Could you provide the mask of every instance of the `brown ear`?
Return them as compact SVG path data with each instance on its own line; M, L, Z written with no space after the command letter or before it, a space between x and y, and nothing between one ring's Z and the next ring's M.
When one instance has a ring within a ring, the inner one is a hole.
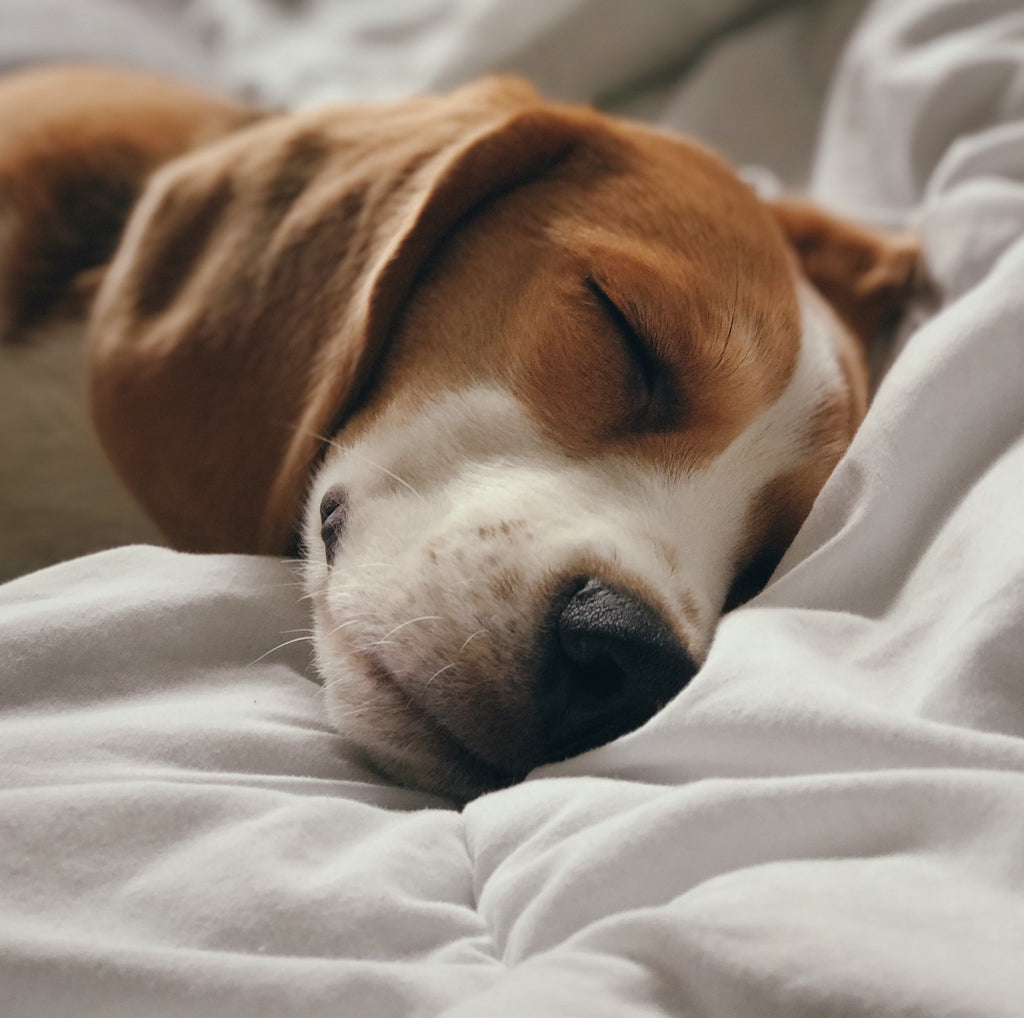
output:
M483 201L549 167L570 148L582 125L545 107L531 88L519 82L495 79L471 86L445 98L421 98L407 103L317 111L277 118L180 160L159 172L134 214L96 305L90 334L93 410L100 437L122 476L174 544L187 549L282 553L288 549L310 474L329 439L360 400L371 371L419 270L442 239Z
M913 290L919 274L920 250L916 239L904 234L886 233L858 226L833 216L812 204L790 200L782 200L769 205L796 255L807 277L866 347L905 305Z
M82 309L68 306L82 280L110 259L127 216L150 171L175 155L231 130L253 117L251 111L167 80L127 70L80 65L43 67L6 76L0 82L0 339L14 339L55 312Z

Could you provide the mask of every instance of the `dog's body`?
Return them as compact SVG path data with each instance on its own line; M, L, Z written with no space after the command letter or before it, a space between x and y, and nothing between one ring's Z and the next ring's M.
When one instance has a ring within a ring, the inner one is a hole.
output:
M756 591L788 545L864 414L867 388L862 344L906 295L914 273L915 248L839 224L809 207L763 204L719 159L691 143L585 110L548 104L519 82L488 81L447 97L387 106L265 117L165 85L139 101L127 119L144 123L155 103L176 132L177 157L136 134L136 180L149 179L119 241L57 274L47 306L111 259L90 312L88 349L93 416L108 456L171 543L190 549L281 553L300 539L331 717L385 770L405 780L465 797L635 728L684 686L705 656L722 608ZM27 314L11 279L28 280L41 221L18 189L43 162L59 180L68 149L0 138L0 301L15 324ZM81 70L28 75L39 108L62 72L118 88L118 73ZM100 152L131 132L104 119L87 143Z

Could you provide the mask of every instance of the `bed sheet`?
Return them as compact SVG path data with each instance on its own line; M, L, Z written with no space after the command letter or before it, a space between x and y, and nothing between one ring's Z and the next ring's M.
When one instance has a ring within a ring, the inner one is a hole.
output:
M610 0L393 0L384 5L374 0L311 0L299 5L283 0L188 0L183 21L227 86L263 101L297 108L337 101L378 100L449 89L485 73L514 73L527 77L550 98L593 103L618 114L636 116L697 135L740 164L761 163L790 186L805 186L821 108L840 48L866 0L645 0L638 6Z
M638 732L455 810L449 803L388 785L323 720L294 566L281 561L127 548L67 563L0 587L0 1011L15 1018L64 1015L627 1016L1015 1016L1024 1002L1024 471L1024 12L1011 0L894 0L873 4L838 67L810 180L816 196L867 218L912 223L922 233L937 297L916 309L864 425L766 591L723 621L704 669L678 698Z

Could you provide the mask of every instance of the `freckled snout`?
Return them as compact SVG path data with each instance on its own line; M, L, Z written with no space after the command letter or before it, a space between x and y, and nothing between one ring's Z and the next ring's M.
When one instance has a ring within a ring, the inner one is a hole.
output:
M535 694L545 740L544 756L549 761L563 759L601 744L642 724L678 693L696 673L697 664L660 613L635 593L615 588L601 580L591 578L574 580L554 603L546 635L547 646Z
M356 669L376 692L367 695L378 707L366 716L367 728L385 733L383 743L374 735L380 765L420 784L419 767L408 771L393 747L409 744L399 718L429 744L437 758L453 762L452 777L436 783L451 793L470 795L520 779L536 766L562 760L599 746L642 725L685 687L698 669L692 654L660 611L635 591L597 577L574 575L559 584L545 608L537 605L538 590L523 582L499 610L475 617L470 640L439 598L447 588L462 600L471 600L474 590L489 590L487 567L467 570L463 582L438 585L435 571L453 555L420 563L426 575L411 565L386 588L390 599L406 597L401 591L431 590L434 598L420 612L416 603L400 600L377 616L386 603L379 591L346 581L348 608L331 618L332 644L355 650ZM329 570L340 569L353 513L347 488L334 484L319 501L320 536ZM341 701L350 725L354 723L344 687L333 687L330 694Z

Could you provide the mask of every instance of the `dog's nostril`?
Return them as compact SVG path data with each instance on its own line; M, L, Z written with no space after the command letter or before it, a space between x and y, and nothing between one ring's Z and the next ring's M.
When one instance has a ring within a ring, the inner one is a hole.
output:
M546 661L538 694L539 708L545 735L547 760L561 759L597 746L642 724L681 690L697 670L694 660L661 615L642 598L597 579L579 581L557 600Z
M581 687L581 691L594 695L605 696L616 694L620 691L626 678L628 648L620 641L601 633L594 633L580 628L578 620L567 618L564 625L560 622L558 635L559 649L566 665L573 674L573 680Z
M349 511L349 498L346 490L338 485L327 490L320 503L321 536L328 564L332 564L347 522Z

